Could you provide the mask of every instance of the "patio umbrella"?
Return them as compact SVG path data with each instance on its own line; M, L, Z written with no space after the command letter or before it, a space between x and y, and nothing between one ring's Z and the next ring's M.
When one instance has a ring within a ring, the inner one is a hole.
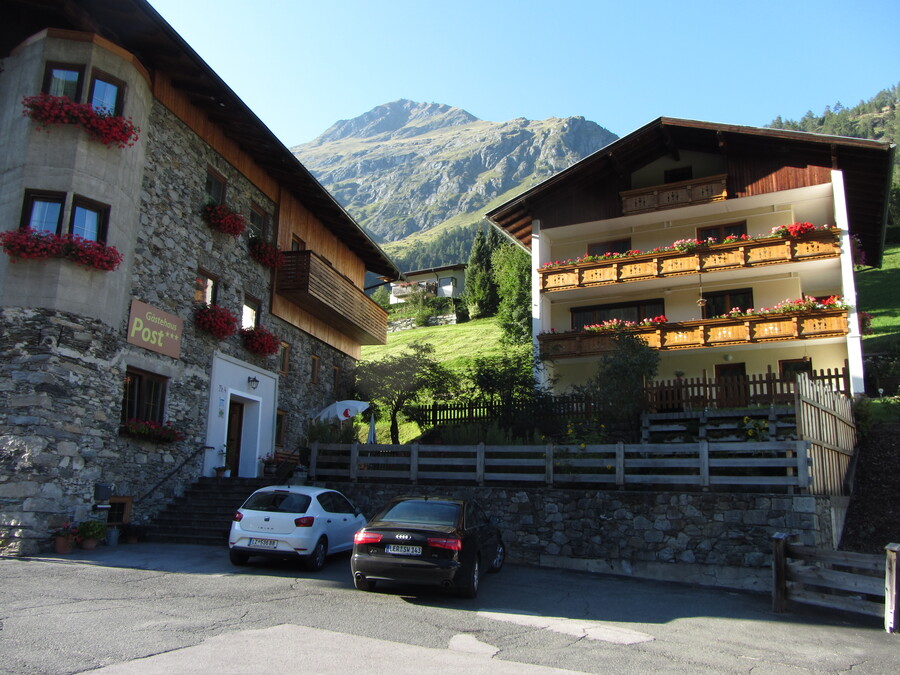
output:
M321 421L333 421L331 420L343 421L353 417L369 408L369 402L350 400L338 401L328 406L319 413L315 418Z

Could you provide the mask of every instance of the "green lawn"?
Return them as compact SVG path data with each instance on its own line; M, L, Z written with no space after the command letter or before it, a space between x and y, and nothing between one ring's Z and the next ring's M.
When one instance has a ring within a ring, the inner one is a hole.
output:
M386 346L366 346L362 348L361 360L366 361L379 360L388 355L395 355L404 351L408 345L418 342L432 344L436 350L436 359L447 367L460 372L476 357L498 355L504 353L500 340L501 332L494 318L474 320L449 326L422 327L388 334Z
M863 338L863 349L867 354L887 351L890 345L900 342L900 246L895 245L885 248L881 269L871 268L856 272L857 293L859 309L872 315L872 334Z

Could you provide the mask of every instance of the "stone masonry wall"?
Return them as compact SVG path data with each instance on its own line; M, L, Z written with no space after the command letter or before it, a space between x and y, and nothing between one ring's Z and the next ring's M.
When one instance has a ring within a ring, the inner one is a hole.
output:
M394 496L414 494L476 498L500 524L511 561L564 568L769 592L771 584L771 536L777 532L795 532L804 545L831 548L831 521L827 516L829 499L824 497L764 494L631 492L570 489L387 485L356 483L328 483L328 487L343 491L368 517Z
M69 313L25 308L3 307L0 329L0 555L29 555L51 546L50 530L65 522L103 516L92 511L94 486L98 483L113 483L115 495L134 498L133 521L151 517L199 477L205 436L212 362L217 351L271 371L278 369L277 358L253 355L243 348L238 334L222 342L193 327L195 276L199 267L221 278L218 302L239 316L246 293L261 301L261 323L291 345L289 369L279 380L277 407L285 412L285 448L305 445L306 420L334 400L345 398L353 379L353 359L270 314L271 272L249 257L246 233L237 239L211 230L200 218L207 167L212 166L228 180L228 205L246 215L252 201L274 213L272 202L157 101L146 129L146 159L141 196L140 227L135 241L130 296L181 317L185 323L180 359L173 359L126 343L127 312L116 326ZM119 436L125 371L128 365L169 378L165 417L186 434L184 442L160 444ZM94 276L85 283L102 284L111 279L105 273L79 268L76 273ZM319 358L320 381L311 383L312 354ZM40 266L42 261L19 261L15 264Z

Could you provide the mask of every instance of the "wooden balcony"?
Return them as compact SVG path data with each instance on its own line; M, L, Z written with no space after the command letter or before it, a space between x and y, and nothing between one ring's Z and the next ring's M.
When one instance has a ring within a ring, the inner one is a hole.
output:
M285 264L276 271L275 282L276 292L319 319L333 326L338 330L363 344L385 344L387 331L387 314L360 289L323 259L311 251L284 251Z
M724 200L727 196L726 184L727 173L700 178L636 189L621 192L623 214L628 215L676 207L700 204Z
M698 349L727 345L750 345L763 342L830 338L844 336L848 331L847 310L818 310L799 314L784 314L670 323L646 328L630 329L650 346L660 350ZM588 332L543 334L538 337L542 358L550 360L601 355L615 348L614 331L592 331Z
M438 290L438 286L436 281L421 281L395 285L391 290L392 295L399 298L406 297L418 292L422 293L427 297L436 297Z
M816 232L796 238L773 238L715 245L688 253L677 251L644 254L630 257L560 266L539 270L542 293L694 274L838 257L841 251L838 230Z

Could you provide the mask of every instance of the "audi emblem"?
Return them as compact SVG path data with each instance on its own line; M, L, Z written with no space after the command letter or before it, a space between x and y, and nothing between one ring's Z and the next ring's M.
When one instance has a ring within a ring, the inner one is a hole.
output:
M407 540L411 539L411 535L407 534L397 534L395 538L399 540Z

